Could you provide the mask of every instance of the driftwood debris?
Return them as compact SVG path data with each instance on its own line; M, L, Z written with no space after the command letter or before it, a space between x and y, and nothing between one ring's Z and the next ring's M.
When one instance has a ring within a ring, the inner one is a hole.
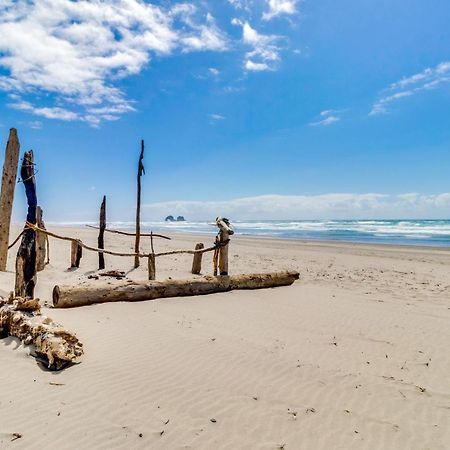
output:
M122 235L134 237L136 236L136 233L125 232L125 231L111 229L105 228L104 232L107 232ZM171 238L167 236L150 232L152 233L140 233L140 237L155 237L164 239L169 240L171 240ZM91 225L87 225L85 226L91 228L95 229L99 229L99 227Z
M106 227L106 196L104 196L101 204L100 211L99 220L99 224L98 249L104 249L104 234ZM98 252L99 262L99 271L105 268L104 252Z
M145 170L143 165L144 149L144 142L142 139L141 144L141 151L138 163L137 180L137 194L136 217L136 225L135 248L135 253L139 255L140 249L140 220L141 198L141 178L142 174L145 174ZM135 256L134 265L135 268L139 267L139 256Z
M36 282L36 233L33 229L26 227L22 235L22 239L18 251L16 259L15 296L19 297L34 298L34 290ZM20 172L21 180L25 187L28 206L27 217L26 222L32 224L36 225L36 213L37 201L35 176L33 151L29 150L24 155Z
M46 234L41 232L36 232L36 268L38 272L44 270L46 263L46 255L49 262L48 245L48 238ZM37 205L36 212L36 225L41 229L45 230L45 224L43 220L43 211L41 207Z
M39 300L35 299L26 299L18 297L15 298L11 296L8 300L0 299L0 337L12 336L18 338L26 345L34 345L36 354L45 358L48 362L48 368L52 370L60 370L72 363L78 363L83 353L83 349L81 343L74 334L68 331L48 317L41 315L40 311Z
M80 266L80 261L82 257L82 248L83 248L80 242L76 240L72 240L71 245L71 268L79 268Z
M201 253L195 253L193 257L192 268L191 273L194 274L199 274L201 273L202 259L203 254ZM195 245L195 250L199 250L204 249L204 245L203 243L199 243Z
M259 289L290 285L299 278L299 272L273 272L260 274L248 274L216 277L208 276L192 280L176 280L154 281L147 283L130 282L124 285L82 286L55 286L53 290L53 305L57 308L77 307L97 303L123 301L140 301L171 297L202 295L228 291L238 289Z
M20 146L16 129L10 128L9 137L6 149L3 169L1 190L0 197L0 271L5 271L6 269L11 218L16 181L19 157Z

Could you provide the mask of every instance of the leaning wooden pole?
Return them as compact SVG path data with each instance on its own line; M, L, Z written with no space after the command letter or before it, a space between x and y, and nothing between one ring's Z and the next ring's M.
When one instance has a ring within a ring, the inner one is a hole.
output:
M6 147L3 170L0 198L0 271L5 271L6 269L8 248L11 218L16 181L18 166L20 146L16 129L11 127L9 134L8 142Z
M136 218L136 226L135 249L135 253L139 255L140 243L140 220L141 198L141 178L142 174L145 174L145 170L143 165L144 149L144 140L141 140L141 151L138 163L137 180L137 195ZM139 267L139 257L135 256L134 266L135 268Z
M106 227L106 196L104 196L100 209L99 224L98 249L104 249L104 235ZM99 271L105 268L104 252L98 252L99 262Z
M18 250L16 261L15 293L15 297L34 298L34 290L36 282L36 233L33 229L26 227L23 232L21 243ZM24 155L20 172L21 180L24 185L28 204L27 223L36 224L36 213L37 201L35 176L33 151L29 150Z
M106 284L102 286L55 286L53 292L53 306L59 308L75 307L98 303L124 301L141 301L162 298L201 295L230 291L236 289L259 289L290 285L299 278L299 272L274 272L262 274L246 274L227 277L223 276L217 277L208 276L193 280L176 280L170 279L163 281L153 281L146 283L129 282L125 285L116 285Z

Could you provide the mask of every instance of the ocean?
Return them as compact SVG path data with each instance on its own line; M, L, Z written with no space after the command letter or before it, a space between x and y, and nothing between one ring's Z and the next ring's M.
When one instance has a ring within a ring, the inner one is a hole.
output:
M342 241L368 243L380 243L435 246L442 247L450 247L450 220L298 220L266 220L262 221L236 221L232 222L237 235L260 236L291 239ZM204 221L187 221L185 222L142 222L142 231L149 230L164 232L184 232L208 234L214 235L217 231L215 224ZM135 225L130 222L113 222L107 225L111 228L132 229Z

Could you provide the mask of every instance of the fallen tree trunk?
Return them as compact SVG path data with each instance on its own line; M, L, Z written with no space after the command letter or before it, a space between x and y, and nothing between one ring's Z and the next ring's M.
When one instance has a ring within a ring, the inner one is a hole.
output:
M12 336L18 338L26 345L34 344L36 354L45 358L48 362L48 368L52 370L59 370L72 363L77 363L83 354L83 350L82 345L76 337L57 323L53 322L51 318L41 315L38 299L11 298L7 300L0 299L0 337Z
M299 278L299 272L273 272L264 274L247 274L231 276L221 276L217 277L209 276L193 280L176 280L154 281L147 283L140 283L130 282L125 285L83 286L55 286L53 292L53 307L62 308L82 306L97 303L123 301L140 301L171 297L202 295L239 289L259 289L290 285Z

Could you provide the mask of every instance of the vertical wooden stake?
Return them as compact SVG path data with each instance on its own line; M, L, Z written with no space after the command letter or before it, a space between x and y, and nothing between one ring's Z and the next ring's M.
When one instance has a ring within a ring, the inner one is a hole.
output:
M104 249L104 234L106 226L106 196L104 196L100 209L99 224L98 249ZM105 267L104 255L103 251L98 253L99 261L99 270L104 269Z
M221 245L218 252L218 258L219 274L222 276L228 276L228 262L229 236L234 234L234 230L230 227L230 222L225 218L218 217L216 220L216 223L219 228L219 238L218 240Z
M192 268L191 272L193 273L191 274L200 274L201 272L202 259L203 253L195 253L193 257ZM199 243L195 245L195 250L200 250L204 248L204 244L203 243Z
M26 228L23 233L21 243L18 250L16 261L15 296L21 297L34 298L34 290L36 283L36 234L34 230ZM31 150L26 152L23 158L20 174L25 188L28 206L27 217L27 222L36 224L36 212L37 202L34 164L33 151Z
M47 237L44 233L38 232L36 234L36 266L38 272L44 270L45 266L46 249ZM43 220L43 211L41 207L37 205L36 212L36 223L38 227L45 230L45 224Z
M71 268L79 268L82 255L82 248L78 241L72 241L71 244Z
M145 175L145 170L143 165L144 147L144 140L141 140L141 151L138 164L137 181L137 196L136 219L136 226L135 249L135 253L139 255L140 245L140 218L141 196L141 177L144 172ZM134 266L135 268L139 267L139 257L135 256Z
M156 272L155 259L156 259L154 254L150 254L148 258L148 276L149 280L155 280L156 276Z
M10 225L13 203L19 157L20 146L16 129L10 128L9 137L5 153L0 199L0 271L6 271L7 258L9 239Z

